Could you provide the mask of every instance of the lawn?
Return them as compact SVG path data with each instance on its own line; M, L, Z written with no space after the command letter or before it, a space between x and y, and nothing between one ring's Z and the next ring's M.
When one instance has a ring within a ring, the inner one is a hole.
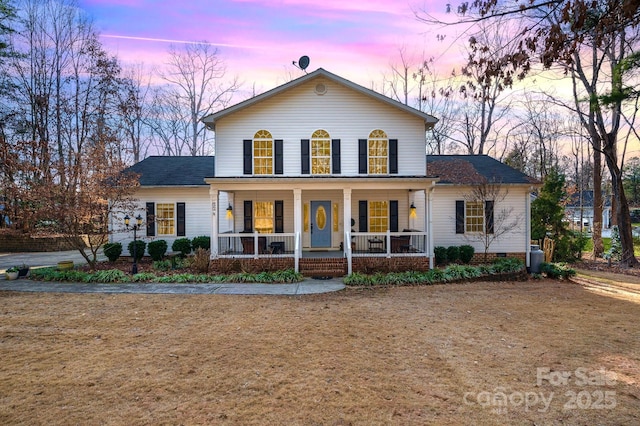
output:
M636 257L640 257L640 238L634 238L634 253ZM584 248L583 252L589 253L593 251L593 239L589 238ZM604 250L606 253L611 247L611 238L604 237L602 238L603 242Z
M263 296L58 294L0 292L0 424L282 424L292 425L481 424L640 424L640 299L623 299L586 291L576 284L541 280L517 283L476 283L378 289L348 289L339 293L298 297Z

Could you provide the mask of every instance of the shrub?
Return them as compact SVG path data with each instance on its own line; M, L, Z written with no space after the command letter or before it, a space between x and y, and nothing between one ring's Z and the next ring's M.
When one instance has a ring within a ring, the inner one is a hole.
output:
M470 245L462 245L459 249L459 258L463 264L469 264L473 258L475 251L474 247Z
M210 237L208 236L196 236L198 237L194 237L191 243L192 248L195 252L199 248L201 248L205 250L210 250Z
M460 251L458 246L449 246L447 249L447 258L449 262L456 262L459 258Z
M569 267L563 263L552 263L542 262L540 268L541 266L541 272L547 277L553 279L567 279L571 277L576 275L576 271Z
M114 262L115 261L119 258L122 253L122 244L120 243L106 243L103 247L103 252L110 262Z
M434 246L434 252L436 264L441 265L445 264L448 260L447 255L447 249L444 247L440 246L436 246L435 248Z
M167 271L171 270L172 266L172 264L171 260L157 260L159 261L154 261L152 265L155 270L163 271Z
M144 255L145 250L146 246L146 242L141 240L137 240L135 241L136 249L136 260L141 260ZM129 253L133 258L134 248L134 241L131 241L128 246Z
M168 246L166 240L157 240L149 242L148 247L148 252L153 261L157 261L162 260L167 250Z
M517 258L509 257L503 258L495 258L492 263L490 270L494 273L506 273L517 272L523 270L525 266L523 261Z
M172 245L172 250L175 252L181 252L181 255L184 257L190 253L191 251L191 242L189 238L179 238L174 241Z
M555 245L553 259L558 262L572 262L580 259L583 251L589 239L588 235L575 231L569 231L561 237L555 239Z
M91 274L90 281L93 282L107 283L118 282L127 282L128 278L127 274L117 269L113 269L111 270L102 270Z
M191 265L197 272L202 273L207 273L209 269L210 261L210 250L202 248L203 247L198 247L195 251L195 255Z

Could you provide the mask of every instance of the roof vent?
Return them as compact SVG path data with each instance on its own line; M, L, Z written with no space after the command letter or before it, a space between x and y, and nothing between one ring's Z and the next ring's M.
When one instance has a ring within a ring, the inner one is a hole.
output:
M327 88L325 84L323 83L318 83L315 87L315 93L319 95L323 95L327 92Z

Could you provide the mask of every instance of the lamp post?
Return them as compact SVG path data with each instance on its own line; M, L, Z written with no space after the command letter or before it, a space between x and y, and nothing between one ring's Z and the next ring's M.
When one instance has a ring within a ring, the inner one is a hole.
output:
M137 231L142 224L142 218L139 213L135 218L137 223L130 227L130 218L127 214L124 218L125 225L127 230L132 229L134 233L133 250L133 257L132 274L138 274L137 257Z

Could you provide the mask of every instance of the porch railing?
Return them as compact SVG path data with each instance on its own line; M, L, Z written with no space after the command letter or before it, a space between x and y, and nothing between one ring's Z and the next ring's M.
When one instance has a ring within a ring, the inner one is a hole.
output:
M386 232L356 232L350 233L350 237L351 243L349 249L352 253L352 257L411 257L428 256L427 245L427 233L419 231L393 232L388 231Z
M292 233L279 233L269 234L247 233L224 233L218 235L218 257L250 258L267 257L296 257L299 243L296 238L296 234Z

